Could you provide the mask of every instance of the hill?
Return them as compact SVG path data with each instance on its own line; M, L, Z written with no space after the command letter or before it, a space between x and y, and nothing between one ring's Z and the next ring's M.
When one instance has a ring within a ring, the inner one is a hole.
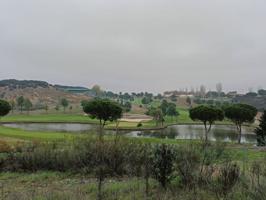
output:
M88 90L87 88L81 87L54 85L48 83L44 81L28 80L23 80L10 79L6 80L0 80L0 98L8 100L8 101L15 100L17 97L22 96L31 100L33 104L43 104L43 103L51 105L56 105L60 99L65 98L69 100L73 104L79 104L81 101L89 98L89 96L82 94L78 92L73 93L71 90L77 91L78 90Z
M255 107L260 111L262 111L266 109L266 96L254 96L256 97L252 96L245 95L243 96L237 96L237 97L233 99L233 101L239 103L243 103L251 105Z

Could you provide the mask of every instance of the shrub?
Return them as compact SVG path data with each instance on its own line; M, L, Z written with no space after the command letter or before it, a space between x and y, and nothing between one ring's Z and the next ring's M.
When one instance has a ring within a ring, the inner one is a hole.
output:
M190 189L192 189L195 185L197 181L199 175L200 161L200 156L199 152L195 147L191 145L192 146L180 148L177 152L176 165L178 175L180 176L181 182L182 185Z
M153 173L154 177L161 185L165 190L166 186L169 182L170 181L173 170L174 158L174 150L172 146L169 146L165 144L163 144L155 146L153 160Z
M141 122L140 121L137 125L137 127L142 127L143 126Z
M0 153L7 153L12 151L12 148L6 141L0 140Z
M235 163L229 162L227 162L221 166L220 167L218 170L218 174L215 181L213 185L216 196L225 197L230 193L238 181L240 177L240 170L239 166Z

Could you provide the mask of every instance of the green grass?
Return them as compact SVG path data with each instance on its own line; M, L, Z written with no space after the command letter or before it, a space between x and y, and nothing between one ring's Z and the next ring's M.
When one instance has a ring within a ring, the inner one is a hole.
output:
M78 123L98 123L98 120L89 118L88 116L85 116L81 114L68 114L61 113L59 114L32 114L28 115L24 114L9 115L1 119L1 122L31 122L38 123L36 122L45 123L52 122L57 123L55 122ZM192 122L189 117L188 111L184 109L179 109L180 116L178 118L178 122L181 123L192 123ZM137 127L138 122L120 122L120 127L123 128L133 128ZM151 128L155 126L155 122L153 121L149 121L151 122L143 122L143 126L146 128ZM171 118L170 117L166 117L166 124L172 124L173 122ZM115 123L109 123L110 127L115 127Z
M71 199L75 200L82 199L97 199L97 183L95 178L81 176L68 173L51 172L42 171L41 172L31 173L0 173L1 186L4 190L1 190L0 198L7 199L38 199L42 200L46 199ZM125 178L121 179L111 178L107 178L104 183L103 191L104 199L118 200L145 199L145 183L143 179L139 178ZM150 180L150 189L154 190L154 197L160 189L157 182L153 180Z
M133 102L131 103L138 105L142 105L142 101L141 103L142 99L142 98L135 97Z
M9 115L1 119L1 122L65 122L72 123L70 122L85 123L97 123L99 122L95 119L92 119L87 116L86 116L79 114L67 114L61 113L59 114L33 114L29 115L23 114Z
M68 137L73 137L74 134L69 133L51 132L32 131L28 131L20 129L0 126L0 136L6 138L13 138L25 140L60 140L65 139Z

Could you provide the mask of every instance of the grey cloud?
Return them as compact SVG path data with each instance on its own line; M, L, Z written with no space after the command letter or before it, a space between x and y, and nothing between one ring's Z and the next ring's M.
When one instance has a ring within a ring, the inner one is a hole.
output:
M119 91L128 91L146 90L158 92L170 89L182 88L204 84L209 88L215 88L215 83L222 82L227 90L245 90L250 87L266 86L265 72L266 52L265 1L259 0L199 0L166 0L162 1L154 0L131 0L127 1L117 0L24 0L2 0L0 4L0 78L41 79L56 83L90 86L96 82L108 89Z

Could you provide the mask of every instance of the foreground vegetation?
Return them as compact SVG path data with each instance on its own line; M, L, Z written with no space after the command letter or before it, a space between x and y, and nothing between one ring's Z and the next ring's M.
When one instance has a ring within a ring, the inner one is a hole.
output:
M207 143L199 141L178 141L166 144L160 144L163 140L149 140L129 139L118 137L105 137L103 141L99 141L97 137L80 137L54 142L40 142L19 141L2 150L0 164L1 173L0 175L2 191L1 195L6 199L119 199L217 199L264 199L265 177L266 168L265 163L266 154L250 147L244 150L242 146L220 143ZM12 188L16 188L15 192Z

